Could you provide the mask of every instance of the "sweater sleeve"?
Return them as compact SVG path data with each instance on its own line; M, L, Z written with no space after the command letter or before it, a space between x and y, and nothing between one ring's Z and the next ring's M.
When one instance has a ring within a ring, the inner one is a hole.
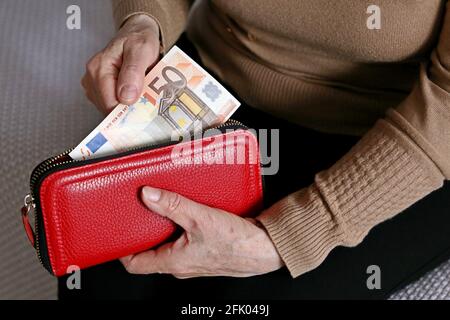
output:
M189 11L193 0L117 0L112 0L114 20L117 28L120 28L127 19L136 14L147 14L156 20L160 28L163 51L166 52L176 41L184 30L186 24Z
M388 111L385 119L380 119L346 155L330 168L317 174L312 185L286 197L257 217L267 230L293 277L298 276L317 267L335 246L354 246L361 242L372 227L396 215L433 191L441 187L445 179L450 179L450 5L448 1L439 41L428 62L422 64L419 79L409 96L396 108Z

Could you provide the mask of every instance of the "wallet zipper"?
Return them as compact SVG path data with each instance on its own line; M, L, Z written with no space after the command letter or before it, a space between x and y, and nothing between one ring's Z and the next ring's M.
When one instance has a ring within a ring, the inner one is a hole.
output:
M173 141L160 143L136 147L120 153L95 159L81 160L67 159L68 155L74 148L69 149L58 155L45 160L35 167L31 175L30 182L30 193L26 196L30 199L29 204L34 210L34 235L35 233L34 246L40 263L52 274L53 274L48 254L40 245L41 237L45 238L44 228L41 216L39 200L37 196L38 192L39 183L48 173L52 172L57 168L70 166L71 164L84 162L93 163L107 159L118 158L134 152L154 149L175 144L179 142ZM224 123L217 126L202 130L203 133L208 130L215 129L242 129L246 130L249 128L237 120L229 119Z

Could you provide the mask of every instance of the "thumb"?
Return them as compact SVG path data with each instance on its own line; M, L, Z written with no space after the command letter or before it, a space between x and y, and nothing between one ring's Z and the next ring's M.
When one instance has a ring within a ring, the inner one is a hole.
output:
M117 87L117 96L120 103L127 105L135 103L143 91L143 86L145 74L148 67L154 63L154 48L149 44L140 42L137 40L129 40L124 43L123 61L119 73Z
M146 186L142 190L142 200L147 207L154 212L171 220L182 227L186 231L192 231L194 227L199 225L199 221L204 219L208 212L208 207L188 199L176 193Z

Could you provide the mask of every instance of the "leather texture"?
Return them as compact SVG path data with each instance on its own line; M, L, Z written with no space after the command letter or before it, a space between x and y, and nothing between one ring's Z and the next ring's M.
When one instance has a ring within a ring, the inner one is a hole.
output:
M136 153L72 168L64 169L50 174L42 182L39 189L42 217L44 222L47 248L53 273L57 276L64 275L70 265L76 265L81 269L149 249L168 239L177 230L173 222L154 213L144 206L140 199L140 189L146 185L173 191L198 202L243 216L258 213L262 208L263 193L259 159L259 150L256 137L245 129L232 132L195 141L185 142L170 146ZM246 157L243 162L242 154Z

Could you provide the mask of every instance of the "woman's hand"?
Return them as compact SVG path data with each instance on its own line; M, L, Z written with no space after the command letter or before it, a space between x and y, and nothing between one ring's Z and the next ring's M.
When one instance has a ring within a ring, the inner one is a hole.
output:
M128 105L135 103L141 94L146 70L153 65L154 65L158 58L160 50L159 29L158 25L154 19L146 15L135 15L130 18L106 47L89 60L86 67L86 72L81 82L87 96L100 110L106 114L110 112L119 102Z
M174 242L165 244L157 249L122 258L121 261L129 273L138 274L163 273L171 274L178 278L186 278L208 276L221 276L244 277L267 273L281 268L283 263L275 247L265 230L253 219L245 219L222 210L208 207L185 198L175 193L149 187L144 187L142 193L142 199L146 206L152 211L170 219L182 227L186 231Z

